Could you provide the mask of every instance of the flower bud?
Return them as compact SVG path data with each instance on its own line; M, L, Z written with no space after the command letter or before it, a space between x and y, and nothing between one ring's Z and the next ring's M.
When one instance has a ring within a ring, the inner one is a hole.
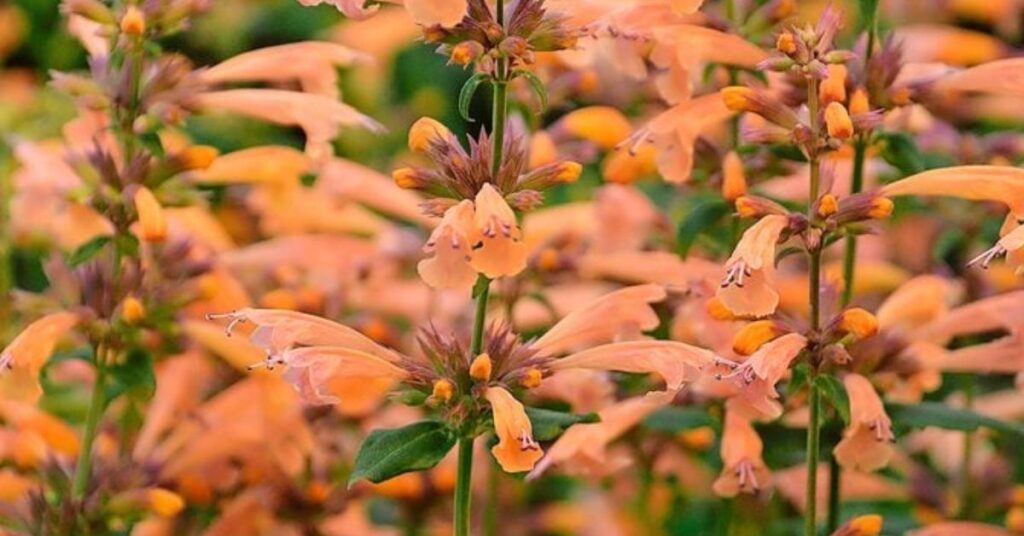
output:
M440 141L452 135L449 129L444 125L438 121L429 117L422 117L415 122L410 128L408 136L408 146L410 150L420 153L427 151L435 140Z
M853 135L854 131L853 123L845 107L840 102L832 102L826 107L825 114L825 120L829 136L841 140L849 139Z
M139 36L145 32L146 26L145 16L141 10L136 5L130 5L126 10L120 22L120 28L121 32L128 35Z
M415 169L406 167L395 170L392 174L393 179L396 185L404 189L419 189L425 187L425 182L421 174Z
M790 55L796 52L797 50L796 40L793 34L787 31L788 32L783 32L777 37L775 48L779 51L785 54Z
M435 381L433 385L432 395L431 395L434 400L442 402L448 402L452 397L454 393L453 383L446 379L440 379Z
M471 378L476 380L485 382L490 380L493 366L490 356L486 353L481 353L471 362L469 373Z
M219 155L219 150L214 147L207 145L194 145L187 148L179 154L182 166L185 170L203 170L208 168Z
M724 321L729 321L734 320L737 318L725 305L718 297L711 297L705 304L705 309L708 315L715 320Z
M730 86L725 88L721 92L724 103L728 109L738 112L749 112L757 114L777 125L786 129L793 129L800 123L794 111L776 99L766 94L747 87L739 86Z
M723 198L729 202L733 202L742 196L747 193L747 183L742 162L738 154L734 151L730 151L722 161L723 179L721 191Z
M177 494L166 489L154 488L137 489L124 492L114 496L107 505L113 512L123 514L138 511L147 511L162 517L172 517L179 513L185 506L184 500Z
M885 197L877 197L872 200L868 214L869 217L875 219L883 219L889 217L892 213L894 206L893 201Z
M821 197L818 203L817 212L819 216L826 218L834 214L838 211L838 201L835 195L831 194L826 194Z
M736 199L734 203L739 216L744 217L759 217L772 214L776 214L783 215L788 214L788 210L778 203L769 199L763 197L751 195L743 195Z
M144 305L135 296L129 296L124 299L121 305L121 317L126 323L133 324L139 322L144 318L146 313Z
M463 41L452 48L450 55L450 61L452 64L466 66L470 64L484 54L484 46L475 41Z
M874 335L878 332L879 326L878 320L873 314L866 310L861 308L851 308L844 311L841 315L838 324L838 329L854 336L858 339L863 339Z
M543 376L542 372L537 367L530 367L524 374L520 383L524 388L531 389L538 387L541 383Z
M679 438L685 446L691 449L701 451L706 450L714 444L715 436L714 430L709 426L703 426L684 431L679 434Z
M568 161L557 164L554 178L556 182L563 183L573 183L577 181L582 172L582 165L575 162Z
M1024 533L1024 507L1018 506L1014 506L1008 510L1005 520L1006 528L1014 534L1019 534Z
M630 135L632 126L622 112L614 108L606 106L591 106L578 109L565 115L556 125L555 131L561 130L573 136L590 142L605 150L611 150Z
M849 106L849 111L851 115L857 115L869 112L870 108L869 98L866 91L861 88L857 88L850 97Z
M859 516L851 520L846 526L852 531L848 534L851 536L878 536L881 532L883 525L883 518L879 515L873 514Z
M141 187L134 195L134 203L140 224L143 239L149 242L160 242L166 239L167 233L167 223L161 206L151 191L145 187Z
M842 102L846 100L846 88L847 70L844 65L828 65L828 75L821 83L819 87L819 95L820 99L823 104L829 104L835 102Z
M740 355L750 355L757 351L762 345L776 338L785 333L778 324L771 320L760 320L749 323L736 333L733 340L733 350Z
M538 269L549 272L557 270L561 265L561 256L557 249L549 247L544 249L537 255L536 264Z

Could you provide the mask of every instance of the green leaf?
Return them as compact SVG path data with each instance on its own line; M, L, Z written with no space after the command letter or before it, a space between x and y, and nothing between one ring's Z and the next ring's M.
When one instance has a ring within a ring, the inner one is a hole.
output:
M807 385L810 371L810 366L805 362L800 362L793 368L787 389L787 393L793 394L799 391Z
M469 114L469 110L473 97L480 85L489 80L489 75L482 73L477 73L465 82L460 92L458 106L460 115L468 122L474 122L474 120Z
M70 267L76 267L88 261L100 252L105 245L111 241L112 237L108 235L102 235L93 238L80 246L70 255L67 261Z
M967 409L954 408L938 402L922 402L914 405L892 404L887 404L886 409L890 417L896 424L914 428L935 427L952 430L973 431L980 427L984 427L1006 433L1024 437L1024 426L992 418Z
M823 374L814 379L815 383L824 397L837 411L845 424L850 424L850 405L848 395L842 382L836 376L829 374Z
M904 133L884 133L879 136L882 143L881 156L890 164L897 168L905 175L912 175L926 170L925 159L912 138Z
M687 430L707 426L713 426L717 423L714 418L703 409L676 407L666 407L655 412L644 419L644 425L652 429L666 433L676 433Z
M729 204L721 199L713 199L696 206L686 217L678 228L677 237L677 253L684 258L701 233L708 229L729 212L731 208Z
M374 483L378 483L408 472L426 470L433 467L442 460L456 443L456 433L444 423L436 421L422 421L401 428L374 430L362 444L355 460L355 466L349 479L349 486L364 478Z
M146 401L153 396L156 386L156 380L154 370L154 361L152 356L148 351L138 348L128 351L123 361L109 366L106 371L111 382L107 387L106 397L108 403L122 394L126 394Z
M538 408L527 407L525 411L531 422L535 439L542 441L553 440L562 434L565 429L575 424L600 422L600 418L596 413L576 414Z
M139 255L140 244L138 239L135 235L129 234L119 234L114 237L115 246L119 254L123 257L138 257Z
M514 76L522 77L527 81L530 87L539 100L539 109L536 113L540 114L546 111L549 105L547 92L544 84L534 72L525 70L515 70Z

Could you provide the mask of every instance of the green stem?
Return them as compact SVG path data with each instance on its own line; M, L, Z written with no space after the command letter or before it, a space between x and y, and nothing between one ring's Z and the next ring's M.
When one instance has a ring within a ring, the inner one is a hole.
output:
M91 459L92 448L100 420L105 408L105 370L103 350L103 346L97 346L96 355L96 375L85 424L85 428L81 448L76 466L73 483L72 494L74 498L81 499L86 490L91 472L92 458Z
M500 474L501 470L496 461L492 459L489 470L487 488L487 502L484 514L484 532L485 536L498 536L498 498Z
M473 438L464 438L459 440L458 447L458 465L457 480L455 492L454 519L454 535L459 536L469 536L470 532L471 479L473 458Z
M498 62L498 77L494 81L493 94L492 145L492 176L495 181L501 168L503 147L504 143L508 103L507 84L504 78L505 60L501 58Z
M810 412L806 445L807 453L806 465L808 470L807 474L806 487L808 494L806 499L805 518L805 536L815 536L817 525L817 479L819 454L820 414L820 391L813 375L810 382L809 403Z
M5 142L0 141L0 347L5 346L7 340L9 328L13 325L12 313L11 292L13 285L13 279L11 255L13 250L10 221L10 202L12 195L11 182L12 158Z
M843 266L843 279L844 283L841 303L844 307L851 302L854 284L855 261L857 246L857 238L854 234L846 237ZM867 141L860 136L854 143L854 153L853 168L850 195L857 194L863 190L864 172L867 145Z
M827 517L827 528L826 533L831 534L838 528L839 520L841 497L841 487L842 469L835 457L836 456L829 456L829 489Z

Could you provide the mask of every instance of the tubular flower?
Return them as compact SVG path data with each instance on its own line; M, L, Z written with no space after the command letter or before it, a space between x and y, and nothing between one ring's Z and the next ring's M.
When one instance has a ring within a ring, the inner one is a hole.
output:
M724 467L720 476L713 484L714 493L724 497L733 497L740 493L756 494L770 482L770 473L762 458L763 442L747 418L731 408L727 408L721 446L721 455Z
M487 389L484 396L491 405L495 430L499 443L492 448L492 454L506 472L519 472L531 470L543 455L543 451L533 438L532 425L525 411L524 406L502 387L492 387Z
M952 196L974 201L990 201L1002 203L1008 207L1009 213L1000 233L1001 239L998 244L970 262L986 266L995 258L1004 254L1012 255L1012 264L1016 267L1020 266L1019 252L1024 245L1024 231L1018 232L1024 221L1024 169L1007 166L957 166L926 171L887 185L880 191L887 196L917 195Z
M408 145L410 149L415 152L426 152L435 140L442 141L452 135L449 129L438 121L428 117L423 117L416 121L409 130L408 139Z
M746 231L726 264L726 274L716 295L726 307L736 315L758 317L772 314L778 305L779 295L774 287L775 259L776 245L789 223L789 219L782 215L768 215L761 219Z
M474 221L473 203L467 200L447 210L441 222L433 231L424 248L425 252L433 256L418 263L418 273L427 284L434 288L446 288L469 289L476 280L477 274L470 264L473 244L477 242L477 232Z
M777 400L779 396L774 386L787 372L791 363L807 345L807 339L800 334L790 333L761 346L759 350L732 371L721 378L737 383L739 391L730 401L735 411L741 412L749 418L775 419L782 414L782 408Z
M830 137L845 140L853 136L854 130L854 126L849 114L843 104L836 102L832 102L826 108L824 113L827 130Z
M742 162L738 154L734 151L730 151L723 160L722 164L723 172L723 176L721 192L723 197L726 201L733 202L747 193L747 183Z
M887 465L893 453L893 442L895 438L891 428L891 422L884 409L881 400L868 379L857 374L849 374L843 380L850 400L851 424L844 433L844 437L833 451L836 459L842 466L862 471L874 471Z
M140 187L136 192L134 196L134 202L140 225L143 239L149 242L160 242L166 239L167 235L167 222L162 208L159 202L150 190L144 187Z
M475 222L479 235L479 246L474 248L471 254L470 263L475 270L493 279L498 277L515 275L525 268L529 252L522 240L522 235L512 209L492 185L486 183L477 195L475 202Z
M48 315L28 325L0 354L0 392L5 400L16 400L26 402L35 402L43 394L39 381L39 374L43 366L52 353L56 345L79 321L78 315L68 312L61 312Z

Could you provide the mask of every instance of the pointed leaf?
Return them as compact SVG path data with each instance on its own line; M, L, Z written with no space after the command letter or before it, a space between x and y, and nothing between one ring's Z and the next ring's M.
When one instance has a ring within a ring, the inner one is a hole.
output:
M677 251L679 255L685 257L690 249L696 241L699 235L710 228L730 211L730 205L722 199L713 199L696 206L686 217L678 228L677 237Z
M93 238L80 246L68 257L67 262L70 267L75 267L88 261L100 252L105 245L111 241L112 237L108 235L102 235Z
M575 424L600 422L600 418L596 413L576 414L545 409L527 407L525 411L531 422L535 439L542 441L553 440L562 434L566 428Z
M467 80L460 91L458 108L461 116L468 122L475 122L469 113L469 108L473 97L479 86L489 79L489 76L483 73L477 73Z
M954 408L938 402L921 402L913 405L893 404L887 404L886 409L892 420L897 424L914 428L935 427L952 430L973 431L981 426L1020 437L1024 437L1024 426L982 415L968 409Z
M815 383L826 400L835 408L845 424L849 426L850 420L850 402L844 385L836 376L829 374L823 374L814 379Z
M528 83L531 89L538 98L539 102L539 109L536 113L540 114L546 111L548 107L548 97L545 85L536 74L531 71L523 70L517 70L513 75L524 78Z
M408 472L426 470L434 467L442 460L456 443L456 433L444 423L436 421L422 421L401 428L374 430L362 444L355 460L355 466L349 478L349 486L364 478L374 483L378 483Z
M717 421L706 411L696 408L666 407L654 412L643 421L645 426L658 431L672 434L687 430L709 426L714 426Z

